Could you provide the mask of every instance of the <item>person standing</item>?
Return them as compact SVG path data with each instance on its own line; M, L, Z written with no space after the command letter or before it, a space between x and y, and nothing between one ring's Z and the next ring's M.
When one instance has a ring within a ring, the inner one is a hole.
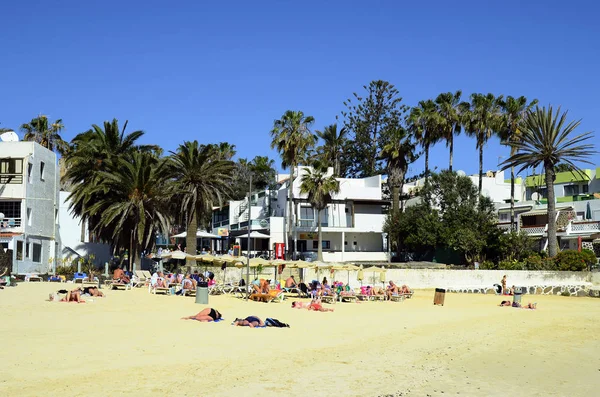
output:
M507 285L507 277L508 276L504 275L501 281L502 290L502 294L505 295L507 294L506 283Z

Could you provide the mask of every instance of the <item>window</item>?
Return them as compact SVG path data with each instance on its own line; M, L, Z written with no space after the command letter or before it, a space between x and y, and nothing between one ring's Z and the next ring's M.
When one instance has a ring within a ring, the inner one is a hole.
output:
M17 218L21 219L21 201L10 201L0 200L0 213L4 214L4 220Z
M17 241L17 246L16 259L19 260L23 260L23 241Z
M579 193L579 185L567 185L565 186L564 187L564 196L571 196L578 195Z
M45 164L46 163L42 162L40 164L40 178L43 182L45 179Z
M582 193L587 194L589 193L589 185L585 184L583 185L582 186Z
M324 241L326 240L322 241L322 249L330 249L331 246L330 241ZM313 243L313 249L318 249L318 240L314 240Z
M499 221L502 222L509 221L510 219L510 214L505 212L499 214Z
M58 210L55 210L55 224L59 225L57 224L59 224L58 214Z
M21 184L23 181L23 159L0 159L0 184Z
M33 255L32 257L32 261L36 263L41 263L41 244L35 243L32 244L33 248L32 251Z
M33 164L29 163L28 164L28 183L32 183L32 178Z
M25 243L25 258L30 258L30 245L32 244L29 244Z
M315 215L314 216L315 213L312 207L306 206L301 206L300 209L300 219L299 219L301 228L302 227L310 227L314 225Z
M27 222L28 226L32 226L32 210L31 208L27 208Z

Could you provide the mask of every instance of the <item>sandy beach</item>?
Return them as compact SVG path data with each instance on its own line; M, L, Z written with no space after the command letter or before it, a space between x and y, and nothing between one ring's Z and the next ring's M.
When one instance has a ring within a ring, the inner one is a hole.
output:
M59 288L74 287L70 284L22 283L17 287L0 291L0 331L5 340L0 355L0 394L7 396L108 396L122 395L245 396L332 396L439 396L443 395L496 396L517 393L530 396L594 396L600 387L600 301L593 298L573 298L557 296L524 296L523 301L538 302L538 311L498 307L499 297L490 295L447 294L445 307L432 306L433 290L417 290L414 298L403 302L336 303L334 313L318 313L292 309L289 303L254 303L228 296L210 296L210 306L221 310L226 320L217 324L179 320L183 316L194 314L204 308L189 297L150 295L145 288L129 291L105 291L108 296L81 304L47 302L48 294ZM289 329L253 329L230 326L232 319L249 315L276 318L291 325Z

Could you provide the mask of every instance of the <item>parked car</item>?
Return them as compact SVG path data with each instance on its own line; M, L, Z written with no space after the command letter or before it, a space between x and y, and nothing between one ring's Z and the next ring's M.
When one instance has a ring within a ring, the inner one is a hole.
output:
M301 252L298 257L299 257L300 260L303 260L307 262L312 262L317 260L317 252L307 251L305 252Z

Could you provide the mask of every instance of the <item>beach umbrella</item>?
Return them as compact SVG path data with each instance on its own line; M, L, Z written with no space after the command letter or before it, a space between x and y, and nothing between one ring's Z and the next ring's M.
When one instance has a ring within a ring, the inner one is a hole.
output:
M275 281L277 281L277 277L279 266L284 266L289 262L281 259L276 259L274 260L270 260L270 264L274 266L275 268ZM280 275L280 277L283 272L284 268L282 267L281 273L278 275Z
M331 269L333 266L333 264L320 261L315 261L311 262L315 269L317 273L317 281L320 277L320 273L322 270Z
M360 265L357 275L357 280L361 282L361 286L362 286L362 282L364 278L364 274L363 265Z
M349 272L352 271L356 271L361 269L361 268L352 264L336 264L331 268L335 271L347 271L347 285L349 285L350 281Z
M586 215L585 219L587 220L591 220L592 219L591 208L590 202L588 200L586 207Z
M386 271L384 267L382 265L381 270L382 270L380 274L380 280L385 288L386 276Z
M372 266L365 269L363 270L366 272L371 272L375 274L376 273L381 273L382 271L382 268L376 266ZM386 270L384 269L383 269L384 272Z

